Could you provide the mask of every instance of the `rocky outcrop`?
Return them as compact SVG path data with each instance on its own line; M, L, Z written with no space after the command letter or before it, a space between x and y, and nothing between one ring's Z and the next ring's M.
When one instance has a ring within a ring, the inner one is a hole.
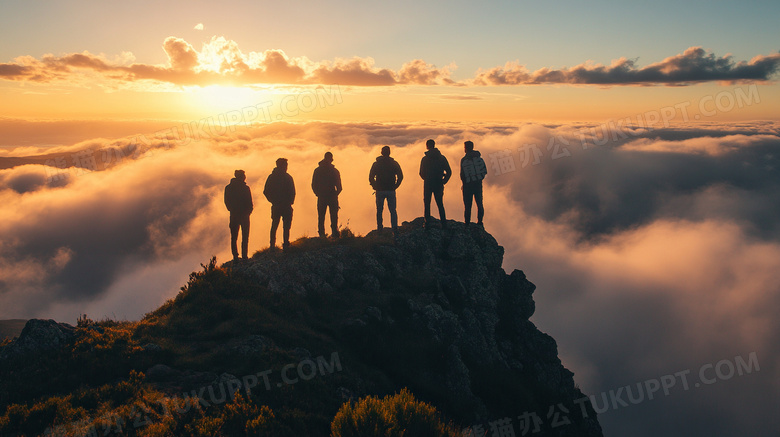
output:
M0 351L0 359L4 359L15 358L55 351L60 349L71 342L75 337L75 330L73 326L65 323L60 323L53 320L33 319L27 321L24 328L17 339Z
M515 270L508 274L502 268L504 249L483 228L450 221L446 229L424 229L421 218L403 224L397 237L375 231L353 242L326 245L309 250L259 253L249 261L231 262L224 265L235 274L256 281L274 292L306 295L311 293L332 294L352 289L369 296L403 296L405 309L390 311L379 303L367 306L359 317L344 320L345 332L365 339L366 344L379 343L403 327L429 344L442 358L442 367L420 369L422 379L446 390L448 404L459 414L469 416L459 418L461 423L484 423L515 411L517 416L525 412L506 405L496 408L499 402L490 390L501 390L503 374L521 382L537 407L564 405L573 413L585 412L574 424L542 435L600 436L601 430L590 404L582 401L585 397L575 386L572 373L563 366L557 355L557 345L553 338L539 331L529 319L536 310L532 296L535 288L522 271ZM542 416L548 413L546 407L537 413Z

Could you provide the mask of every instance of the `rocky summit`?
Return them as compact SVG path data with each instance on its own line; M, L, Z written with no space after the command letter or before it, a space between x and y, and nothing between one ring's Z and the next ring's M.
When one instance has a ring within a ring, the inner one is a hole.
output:
M586 396L575 385L572 372L565 368L558 357L555 339L537 329L529 319L535 313L533 297L535 286L520 269L507 274L502 267L504 248L479 225L448 221L445 229L435 225L426 230L422 217L410 222L404 222L395 238L388 229L371 232L364 237L352 237L356 241L305 250L294 247L285 252L269 250L257 254L250 260L230 262L225 266L277 293L336 295L350 288L377 300L375 305L366 305L359 317L343 320L344 332L361 339L367 353L376 353L388 360L400 359L405 352L386 348L404 348L403 343L387 345L384 334L398 326L442 352L441 367L416 369L421 378L438 387L450 410L456 413L461 425L474 424L477 430L482 423L487 431L495 419L536 413L551 435L601 436L601 430ZM394 299L381 299L390 296L404 296L401 310ZM562 425L551 420L559 411ZM385 309L380 302L396 303ZM502 393L517 388L521 393Z
M126 435L321 436L338 435L334 419L346 404L355 405L371 396L408 395L433 406L450 431L440 435L475 435L602 436L601 428L587 396L576 387L572 373L559 361L555 339L539 331L529 319L534 313L534 286L519 269L508 274L502 267L504 250L483 227L450 221L443 230L438 222L426 229L420 218L402 224L396 236L387 229L356 237L346 228L339 239L301 238L285 250L263 249L247 260L230 261L219 266L214 259L199 272L194 272L177 296L136 322L93 321L83 316L75 327L51 321L31 320L17 339L0 345L0 435L79 435L91 427L106 434L106 416ZM430 435L408 429L407 436Z

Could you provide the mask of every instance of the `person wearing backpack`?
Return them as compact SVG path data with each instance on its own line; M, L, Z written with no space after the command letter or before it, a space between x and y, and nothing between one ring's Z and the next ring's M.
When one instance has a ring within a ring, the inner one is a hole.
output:
M231 249L234 260L239 260L239 255L237 244L238 234L240 229L242 234L242 258L247 259L248 246L250 223L250 216L253 210L253 202L250 188L246 183L246 176L244 170L235 170L234 176L224 190L224 202L230 214L229 228L231 235Z
M383 209L386 198L388 208L390 215L393 234L397 235L398 222L396 206L396 190L400 185L403 179L403 173L400 166L397 161L390 157L390 146L384 146L381 150L381 154L372 165L369 175L369 182L376 192L377 224L377 230L383 230Z
M474 145L472 141L465 141L464 146L465 156L461 159L460 168L460 176L462 183L465 222L467 226L470 224L471 219L472 201L475 201L477 206L477 225L483 226L484 209L483 202L483 198L482 181L487 174L487 167L479 151L474 150Z
M425 228L429 230L431 218L430 211L431 196L435 199L439 212L439 216L443 230L446 226L446 215L443 200L444 185L448 182L452 174L450 166L446 158L435 146L435 142L432 138L426 141L427 150L421 161L420 170L420 175L424 182L424 206Z

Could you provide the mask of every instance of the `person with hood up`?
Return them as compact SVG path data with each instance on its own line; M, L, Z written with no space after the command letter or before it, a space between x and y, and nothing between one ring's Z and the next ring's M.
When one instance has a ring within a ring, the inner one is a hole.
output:
M270 248L275 249L276 235L280 221L283 220L283 249L289 248L289 240L293 211L292 207L296 194L293 178L287 171L288 165L287 159L283 158L279 158L276 162L276 167L268 177L265 184L263 193L268 201L272 204L271 211L272 223L270 233Z
M241 230L242 238L241 254L243 259L247 259L248 245L250 225L250 216L253 210L253 202L250 188L246 183L246 176L244 170L235 170L234 176L224 190L224 202L230 214L229 228L231 235L231 248L234 261L239 259L239 255L237 244L239 229Z
M470 224L471 218L472 201L475 201L477 206L477 225L483 226L484 209L483 204L483 198L482 181L487 174L487 167L479 151L474 150L474 145L472 141L465 141L464 146L465 156L461 159L460 168L460 177L462 184L465 222L467 226Z
M337 239L339 235L338 224L338 212L339 208L338 197L342 190L342 186L340 174L333 164L333 154L327 151L317 167L314 171L312 179L312 188L317 198L318 224L318 232L320 237L326 237L324 225L326 211L330 210L331 236Z
M376 192L377 224L377 230L383 230L383 208L386 199L390 216L393 233L397 235L398 222L396 206L396 190L400 185L403 179L403 173L400 166L397 161L390 157L390 146L384 146L381 150L381 155L377 157L370 170L369 177L369 182Z
M429 229L431 220L430 209L431 197L433 196L438 207L441 224L443 229L446 228L446 215L443 200L444 185L448 182L452 174L450 166L446 158L435 146L435 142L432 138L426 141L427 150L421 161L420 170L420 175L424 182L424 206L425 228Z

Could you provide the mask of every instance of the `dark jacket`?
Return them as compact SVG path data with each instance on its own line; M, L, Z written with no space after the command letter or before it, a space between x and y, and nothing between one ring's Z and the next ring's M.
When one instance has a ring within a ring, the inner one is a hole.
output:
M293 179L291 175L277 167L272 172L268 177L265 184L263 192L266 198L272 205L283 206L293 205L296 193Z
M450 166L447 160L436 147L425 152L425 156L422 158L420 168L420 175L427 185L443 185L448 182L452 174Z
M461 159L460 166L460 178L463 183L481 183L487 174L487 170L486 165L479 151L473 150L466 153L464 157Z
M247 215L251 214L253 210L253 202L250 187L243 181L236 178L232 178L229 184L225 187L224 194L224 201L227 208L232 214L242 215L246 214Z
M338 196L342 190L341 180L339 171L334 167L332 163L322 160L314 171L312 179L312 188L316 196L320 197L324 196L329 197L333 197Z
M400 185L403 179L403 173L399 164L392 157L380 155L372 165L369 175L369 181L372 187L378 191L391 191L397 189Z

